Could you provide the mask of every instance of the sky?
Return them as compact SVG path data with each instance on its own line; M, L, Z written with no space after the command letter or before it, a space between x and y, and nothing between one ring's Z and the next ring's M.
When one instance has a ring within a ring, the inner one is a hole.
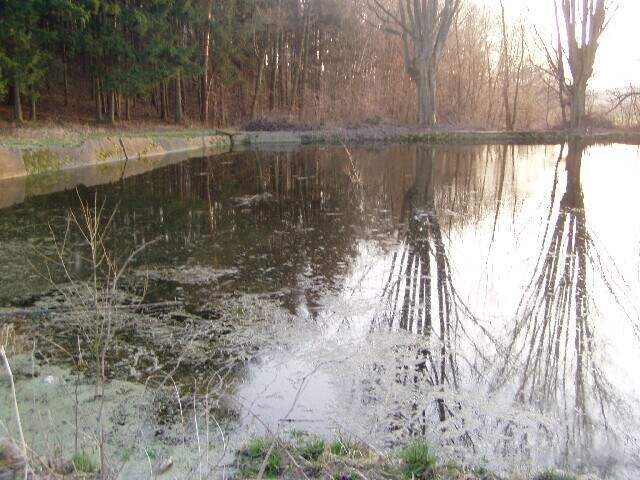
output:
M594 89L608 89L625 87L631 84L640 85L640 0L613 0L610 22L601 39L600 46L598 51L594 75L589 85ZM550 32L555 30L555 20L553 4L553 0L503 0L508 14L511 18L516 18L521 15L526 19L528 24L535 25L539 32L545 30ZM493 8L499 8L500 0L474 0L479 4L487 5Z

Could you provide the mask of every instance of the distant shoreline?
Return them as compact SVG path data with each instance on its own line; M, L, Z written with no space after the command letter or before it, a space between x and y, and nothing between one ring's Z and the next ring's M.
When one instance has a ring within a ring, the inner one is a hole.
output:
M125 131L89 129L78 131L58 129L34 128L24 134L19 130L13 130L6 133L0 132L0 180L54 172L89 166L100 166L112 163L142 161L149 162L178 156L182 159L229 152L239 148L256 147L319 145L353 145L369 143L421 143L437 145L456 144L507 144L530 145L542 144L555 145L574 140L590 144L622 143L640 145L640 131L596 131L578 132L556 131L489 131L467 130L427 130L411 127L379 125L353 128L339 128L281 131L208 130L187 128L171 129L129 130Z

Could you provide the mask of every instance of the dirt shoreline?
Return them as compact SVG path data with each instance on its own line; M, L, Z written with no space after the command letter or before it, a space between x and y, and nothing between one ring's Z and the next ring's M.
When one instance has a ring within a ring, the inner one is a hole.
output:
M409 127L385 126L367 126L367 127L296 131L264 131L250 132L231 130L198 130L192 129L118 132L110 130L100 134L78 135L71 140L59 133L51 138L37 139L0 134L0 180L74 169L79 167L96 166L125 162L159 162L160 166L168 156L186 158L223 153L242 148L251 147L318 145L349 145L369 143L489 144L559 144L573 139L591 143L617 143L640 144L640 132L616 131L604 131L580 133L557 131L496 131L426 130Z

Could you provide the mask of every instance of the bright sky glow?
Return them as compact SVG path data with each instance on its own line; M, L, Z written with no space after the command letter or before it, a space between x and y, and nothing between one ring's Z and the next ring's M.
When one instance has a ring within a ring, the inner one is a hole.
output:
M637 44L640 39L640 0L612 0L613 9L610 13L611 19L609 24L601 39L597 57L594 76L589 84L592 89L604 89L624 87L631 84L640 85L640 49ZM551 33L555 28L555 22L553 0L503 0L508 14L512 18L522 16L531 27L535 25L539 32L545 31ZM499 10L500 0L474 0L477 4L483 4Z

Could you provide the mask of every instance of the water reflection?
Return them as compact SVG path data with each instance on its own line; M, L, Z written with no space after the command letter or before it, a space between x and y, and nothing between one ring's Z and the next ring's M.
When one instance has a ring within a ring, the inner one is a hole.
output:
M309 149L296 152L247 153L178 164L118 183L89 189L120 205L111 242L121 252L157 237L163 238L140 262L156 272L149 286L150 300L178 300L197 317L214 323L221 300L259 296L261 301L288 310L286 337L293 353L269 352L262 364L249 366L239 391L247 397L278 398L280 403L263 407L264 420L277 422L296 394L296 378L288 378L310 369L309 364L330 354L319 348L333 341L353 354L365 343L366 358L354 358L354 368L335 368L308 385L305 416L332 417L334 403L349 402L351 416L340 420L375 430L370 419L376 415L375 441L383 444L400 430L480 456L512 456L509 460L541 464L583 462L596 465L605 454L624 464L638 445L634 407L637 383L625 380L638 353L634 335L638 286L621 280L630 272L637 277L637 219L614 220L622 198L633 199L633 177L638 175L637 152L617 168L620 186L614 193L601 185L614 169L601 161L616 147L588 150L574 142L561 150L506 146L484 147L397 147L386 150ZM54 229L64 226L64 211L77 200L73 191L25 200L25 204L0 212L0 242L42 244L50 221ZM13 257L0 250L0 275L0 304L7 304L28 279ZM390 378L389 393L389 397L358 392L368 370ZM614 438L623 439L620 454L602 445ZM208 363L181 374L195 376L207 374ZM348 388L336 388L338 374L350 375ZM601 452L600 456L579 455L575 452ZM268 324L268 314L256 321Z
M610 454L611 442L622 440L617 434L629 427L619 423L626 415L626 422L634 422L635 415L627 416L626 405L617 387L610 382L600 364L604 357L603 344L597 330L608 328L601 317L597 317L603 302L619 307L617 311L633 325L634 321L620 301L622 279L609 275L613 270L620 277L613 260L601 254L589 227L581 177L584 144L569 142L565 163L566 181L561 199L556 203L557 190L562 188L559 172L563 151L558 159L544 234L532 276L522 295L515 317L515 323L507 341L497 376L496 389L513 382L515 389L514 398L519 404L528 405L541 413L550 414L561 423L545 433L561 454L566 466L585 460L585 455L594 455L591 461L598 461ZM625 441L637 445L637 431L631 436L624 432ZM594 285L597 281L602 283L604 295L596 296ZM601 463L598 467L609 468Z
M433 387L447 383L457 388L459 376L455 348L460 325L460 315L467 316L468 312L455 292L450 267L435 205L433 177L435 149L427 146L417 146L414 183L404 196L400 216L401 229L398 248L393 254L388 276L382 294L388 308L381 320L392 330L399 328L425 337L427 346L419 348L416 353L417 361L411 370L405 367L398 376L402 384L424 382ZM441 422L452 415L452 409L440 397L436 402L437 414ZM432 339L437 341L439 348L431 349ZM423 416L426 422L429 415L425 410Z

